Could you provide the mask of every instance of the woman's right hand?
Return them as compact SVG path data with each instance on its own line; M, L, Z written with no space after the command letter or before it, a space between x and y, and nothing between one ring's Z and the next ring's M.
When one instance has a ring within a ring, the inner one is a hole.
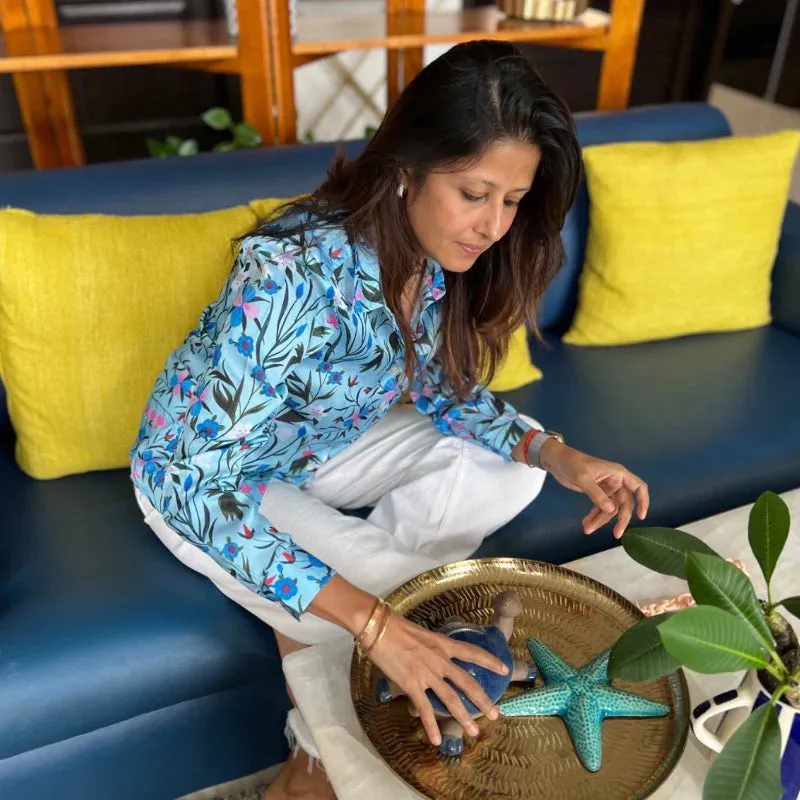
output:
M382 639L370 653L370 659L385 675L405 692L418 711L430 741L437 747L442 741L432 706L425 691L431 689L468 734L477 735L477 727L456 692L446 679L459 688L486 717L496 719L499 712L475 679L451 660L457 658L505 675L508 671L502 662L481 648L451 639L415 624L392 610ZM359 637L376 609L377 597L355 587L337 573L329 579L308 607L316 616L344 627L355 637ZM378 625L361 644L367 651L380 633Z
M452 661L454 657L504 675L509 672L503 662L480 647L457 641L419 626L392 610L383 638L369 655L370 659L387 677L401 688L415 705L431 743L437 746L441 743L441 736L433 708L425 692L430 688L469 735L477 735L478 729L456 691L445 679L460 689L484 715L491 719L496 719L499 711L475 679ZM372 643L374 635L363 644L366 650Z

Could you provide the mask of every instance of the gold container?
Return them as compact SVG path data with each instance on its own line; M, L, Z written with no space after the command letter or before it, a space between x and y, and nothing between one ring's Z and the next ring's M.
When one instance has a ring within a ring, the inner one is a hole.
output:
M498 0L497 4L500 10L511 18L527 21L568 22L573 20L587 9L589 5L589 0Z
M428 741L420 722L408 715L407 700L399 698L383 706L375 699L379 671L355 649L351 665L351 690L357 716L371 744L398 778L428 800L631 800L648 797L669 775L684 750L689 724L689 694L682 671L648 683L614 681L615 686L669 706L670 714L660 718L621 718L604 720L602 734L603 761L600 770L594 774L581 765L563 721L559 717L501 718L493 722L481 717L477 739L465 738L465 751L459 759L444 759ZM566 569L546 563L515 559L482 559L457 563L426 572L394 591L386 600L393 609L431 630L453 617L479 624L490 623L495 594L508 589L516 590L524 607L510 643L515 657L529 659L526 637L537 636L572 666L580 667L617 640L620 635L643 616L633 604L603 584ZM511 685L508 695L521 689Z

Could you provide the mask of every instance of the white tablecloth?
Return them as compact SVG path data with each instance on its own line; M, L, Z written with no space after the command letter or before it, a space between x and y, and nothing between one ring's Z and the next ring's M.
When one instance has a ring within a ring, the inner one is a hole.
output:
M415 800L420 797L398 780L374 751L360 727L350 698L349 671L353 645L349 637L305 649L290 656L284 662L285 674L309 727L339 800L362 800L378 796L383 800ZM686 590L686 583L678 579L656 575L631 560L619 546L611 550L564 565L611 587L634 602L641 604ZM759 593L763 594L760 570L748 547L747 528L750 505L688 525L684 529L702 538L721 555L742 560ZM653 796L655 800L687 800L701 797L703 780L712 755L690 735L684 755L668 779ZM775 598L798 593L796 577L800 572L800 489L782 495L792 513L793 525L787 546L773 580ZM701 675L686 671L692 705L739 682L737 675Z

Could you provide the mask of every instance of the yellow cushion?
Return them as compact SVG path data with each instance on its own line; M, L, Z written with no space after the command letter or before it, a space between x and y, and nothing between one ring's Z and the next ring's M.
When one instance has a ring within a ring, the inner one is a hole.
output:
M494 392L509 391L520 388L542 378L542 373L531 361L528 342L529 334L525 326L520 326L512 335L507 355L496 371L493 380L488 384L488 388Z
M564 341L576 345L618 345L694 334L755 328L769 324L771 276L793 166L800 139L800 131L787 131L769 135L679 143L629 143L586 147L584 156L590 201L590 225L585 261L580 280L578 310Z
M233 262L232 240L253 228L254 212L266 217L285 200L275 199L206 214L123 217L103 215L40 215L17 209L0 210L0 357L10 416L17 433L17 460L26 474L41 479L94 470L126 467L143 407L168 355L198 323L200 311L217 296ZM522 328L514 336L508 357L491 385L498 390L514 389L540 376L529 360L526 332Z
M35 478L51 478L84 471L128 466L128 451L134 441L141 414L155 379L169 354L198 323L200 311L217 296L234 259L231 239L244 234L256 222L252 211L245 205L217 212L174 216L119 217L100 215L72 216L40 215L18 210L0 210L0 352L11 420L17 432L17 460L24 471Z

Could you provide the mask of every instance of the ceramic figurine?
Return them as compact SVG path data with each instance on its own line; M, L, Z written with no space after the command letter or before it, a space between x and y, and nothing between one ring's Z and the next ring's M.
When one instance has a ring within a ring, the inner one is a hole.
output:
M509 644L516 618L524 611L516 592L508 591L497 596L494 603L494 616L490 625L474 625L461 620L450 620L436 630L449 638L479 646L499 658L509 669L508 675L501 675L471 663L453 659L455 663L475 678L493 702L497 702L512 681L533 681L538 673L533 663L514 660ZM450 714L446 707L432 691L428 690L427 695L441 724L442 740L439 751L444 756L458 756L464 751L463 728ZM383 677L378 681L377 690L379 702L386 703L404 694L397 685ZM461 689L455 689L470 714L475 718L482 716L481 712L464 694ZM414 717L418 715L413 705L409 704L409 711Z
M588 664L578 670L570 667L538 639L530 638L527 646L540 669L545 683L543 687L526 691L498 703L501 713L507 717L538 716L561 716L566 724L578 755L585 767L594 773L600 769L602 759L601 730L603 720L610 717L657 717L669 714L669 707L611 687L607 672L611 648L605 650Z

